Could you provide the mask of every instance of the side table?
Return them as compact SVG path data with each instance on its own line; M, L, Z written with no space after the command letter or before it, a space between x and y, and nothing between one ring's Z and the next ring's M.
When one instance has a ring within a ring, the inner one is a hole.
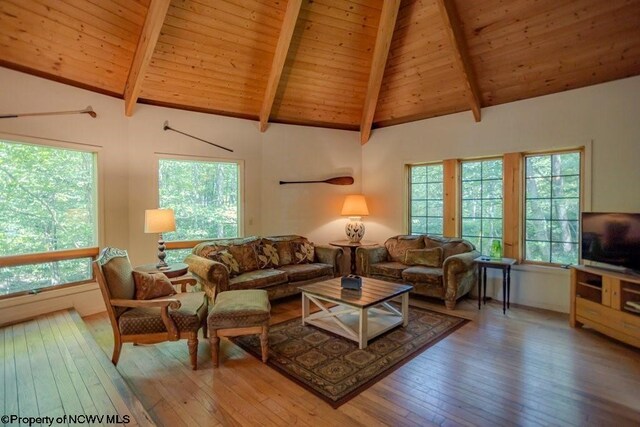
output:
M155 264L147 264L135 267L135 270L146 272L161 272L167 276L172 285L180 287L181 292L186 292L187 286L188 285L194 286L197 282L188 271L188 265L184 263L173 263L168 265L168 269L159 270Z
M345 252L345 248L350 248L350 273L355 275L356 271L356 249L361 246L373 246L377 244L373 242L352 242L348 240L341 240L339 241L335 241L328 243L332 246L341 247Z
M516 259L506 258L493 259L485 256L480 256L473 261L478 265L478 271L479 275L478 280L478 309L481 309L481 299L486 305L486 283L487 285L486 272L487 268L493 268L502 270L503 276L503 314L506 314L506 309L509 308L510 290L510 286L511 282L510 277L511 266L517 263Z

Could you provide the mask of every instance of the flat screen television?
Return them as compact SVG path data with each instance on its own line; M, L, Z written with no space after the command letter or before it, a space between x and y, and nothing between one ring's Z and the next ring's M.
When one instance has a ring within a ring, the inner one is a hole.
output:
M607 213L585 212L582 214L581 241L581 256L583 260L588 260L625 268L640 272L640 213Z

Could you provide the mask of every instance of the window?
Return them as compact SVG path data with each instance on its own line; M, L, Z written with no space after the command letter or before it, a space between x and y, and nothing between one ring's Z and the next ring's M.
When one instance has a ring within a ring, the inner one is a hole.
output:
M11 142L0 140L0 229L0 256L7 256L92 247L97 246L96 153ZM61 261L10 267L0 269L0 295L35 290L52 286L92 279L91 258L82 258Z
M409 207L410 209L409 234L420 234L443 235L443 164L433 164L431 165L414 165L409 167L410 196Z
M530 155L525 157L525 259L529 261L563 264L578 264L578 255L580 200L580 183L581 157L580 152L569 152L539 155Z
M168 241L176 241L238 237L240 232L240 164L235 162L187 160L159 159L159 207L174 209L176 220L176 232L164 233L163 237Z
M503 165L502 158L476 161L463 161L461 168L461 232L462 238L471 241L481 253L488 254L493 240L497 239L502 240L503 232L503 224L502 220L503 210Z

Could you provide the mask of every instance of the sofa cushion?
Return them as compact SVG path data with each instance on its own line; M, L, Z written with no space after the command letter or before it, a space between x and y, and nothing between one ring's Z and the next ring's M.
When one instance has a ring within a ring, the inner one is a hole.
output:
M276 245L272 242L267 239L262 239L260 243L256 248L256 252L258 260L259 268L262 269L278 267L280 264L280 259L278 251Z
M443 286L443 270L440 268L435 268L420 266L415 266L405 269L402 273L402 279L408 282L413 283L424 283Z
M244 273L229 279L229 287L231 290L244 289L250 289L263 288L287 282L287 274L283 271L271 269L263 269Z
M385 242L385 246L389 254L391 260L400 263L404 262L407 249L421 249L425 247L423 236L396 236L391 238L390 238Z
M302 264L311 263L314 261L315 253L314 245L310 242L306 240L298 240L291 242L292 248L293 258L292 262L295 264Z
M300 236L294 235L287 235L283 236L278 236L268 237L262 240L270 243L274 245L278 253L279 261L280 266L284 265L288 265L294 263L294 257L292 245L292 242L297 241L306 240L305 238Z
M174 321L179 331L196 331L200 326L207 313L207 303L204 292L189 292L185 293L178 293L170 298L177 299L181 302L181 307L177 310L169 310L169 315ZM157 307L153 308L132 308L127 310L119 317L118 322L121 334L125 335L158 333L167 332L161 317L161 309Z
M167 296L174 295L176 292L166 275L160 272L154 272L152 273L133 270L133 276L136 290L135 299L140 300L147 300Z
M329 276L333 277L333 268L331 265L319 263L314 263L312 264L303 264L282 266L277 269L284 271L287 274L289 282L292 282L308 280L324 276Z
M398 279L402 279L402 271L409 266L399 262L382 262L370 265L370 273L373 275L384 276L390 278Z
M442 267L443 261L443 249L439 247L426 249L410 249L406 251L406 255L404 263L407 265L412 266L420 265L421 266L438 268Z
M443 251L443 259L446 259L451 256L469 252L475 249L474 245L467 241L462 239L452 238L446 238L434 236L424 236L425 245L427 248L442 247Z

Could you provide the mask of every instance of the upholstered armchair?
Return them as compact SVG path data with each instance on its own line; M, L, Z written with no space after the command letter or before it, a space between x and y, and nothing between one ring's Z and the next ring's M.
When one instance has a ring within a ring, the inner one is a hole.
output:
M188 292L147 300L135 300L135 285L132 268L126 251L108 247L101 252L100 256L92 265L104 299L114 335L114 347L112 359L113 364L117 365L123 343L142 343L146 344L187 339L192 369L197 369L198 330L202 327L206 338L206 320L208 305L204 292Z

